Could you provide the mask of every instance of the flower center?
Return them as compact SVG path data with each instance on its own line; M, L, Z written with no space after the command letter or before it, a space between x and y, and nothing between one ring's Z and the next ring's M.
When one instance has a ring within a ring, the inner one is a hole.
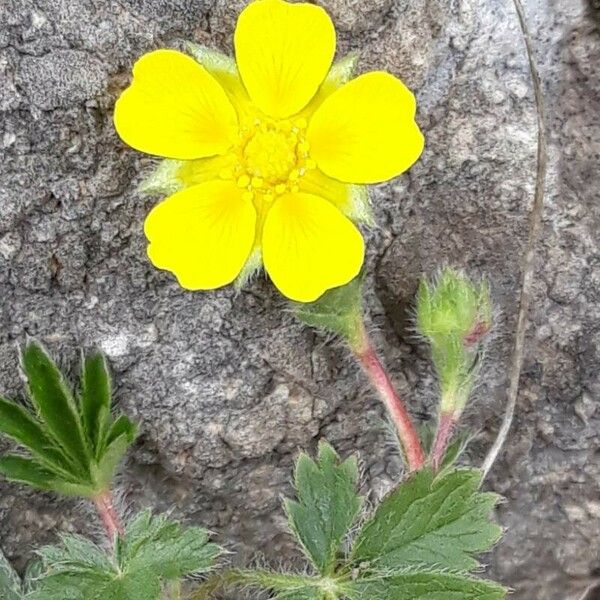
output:
M269 183L275 183L285 181L297 162L296 148L298 141L297 135L293 132L286 132L275 129L259 129L249 140L243 150L243 154L246 170L250 176L262 178Z
M242 128L239 145L236 151L237 163L234 169L234 176L239 186L246 189L256 201L262 198L268 202L275 197L284 193L298 191L299 182L309 169L315 168L316 164L309 158L309 146L305 139L306 120L302 118L282 121L262 120L257 118L250 124Z

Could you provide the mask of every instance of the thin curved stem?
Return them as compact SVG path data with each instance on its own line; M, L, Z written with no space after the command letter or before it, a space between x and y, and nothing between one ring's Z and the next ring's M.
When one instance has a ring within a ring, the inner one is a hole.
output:
M496 439L485 458L482 466L483 478L486 477L499 455L509 434L515 412L518 395L520 377L523 361L525 337L528 321L528 311L530 304L534 270L535 250L540 234L544 202L547 166L546 117L542 86L535 59L532 41L521 0L512 0L516 10L525 43L529 64L537 112L538 137L536 186L530 218L529 236L523 263L522 282L514 346L509 376L509 386L507 403L502 423Z
M390 416L397 430L398 436L407 465L410 471L418 470L424 465L425 455L417 432L403 400L397 393L368 336L363 325L359 343L351 347L354 353L387 409Z

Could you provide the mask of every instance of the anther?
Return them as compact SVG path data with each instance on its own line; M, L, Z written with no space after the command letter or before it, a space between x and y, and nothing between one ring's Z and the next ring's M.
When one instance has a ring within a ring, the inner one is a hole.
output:
M250 179L247 175L243 175L238 178L237 183L238 187L243 188L247 187L250 183Z

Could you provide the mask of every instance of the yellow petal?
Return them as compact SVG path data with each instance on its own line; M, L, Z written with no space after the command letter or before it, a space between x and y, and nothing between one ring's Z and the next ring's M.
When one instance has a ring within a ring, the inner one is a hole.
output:
M251 199L247 198L234 182L214 181L187 188L166 199L151 211L145 222L145 234L149 241L148 254L155 267L168 270L175 274L181 286L192 290L217 288L232 282L240 272L251 251L255 234L256 213Z
M289 3L282 0L257 0L247 6L239 17L234 39L237 63L241 77L251 98L258 108L271 117L284 118L296 113L308 104L329 71L335 51L336 38L333 24L327 13L320 7L304 3Z
M186 159L202 158L225 152L237 138L238 122L236 112L222 87L206 69L189 56L173 50L158 50L142 56L134 66L132 83L123 93L116 103L114 118L115 126L119 135L127 144L140 151L169 158Z
M417 160L423 149L424 139L414 119L416 107L415 98L408 88L397 78L385 72L371 72L354 79L327 98L314 114L309 124L307 135L311 155L322 171L334 178L351 183L375 183L387 180L405 171Z
M263 260L266 270L276 286L288 298L301 302L311 302L321 296L326 290L346 284L359 273L364 257L364 242L361 234L352 222L328 201L313 195L304 193L292 193L279 197L267 214L263 231Z

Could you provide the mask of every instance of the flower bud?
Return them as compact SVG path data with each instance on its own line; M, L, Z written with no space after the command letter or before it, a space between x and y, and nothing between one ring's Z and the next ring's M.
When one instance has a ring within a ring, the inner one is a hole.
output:
M423 280L419 288L417 300L417 329L431 344L433 360L439 379L442 397L441 412L451 414L457 420L464 407L473 387L480 363L481 343L492 326L492 313L488 286L486 282L473 283L464 273L451 269L445 269L433 284Z

